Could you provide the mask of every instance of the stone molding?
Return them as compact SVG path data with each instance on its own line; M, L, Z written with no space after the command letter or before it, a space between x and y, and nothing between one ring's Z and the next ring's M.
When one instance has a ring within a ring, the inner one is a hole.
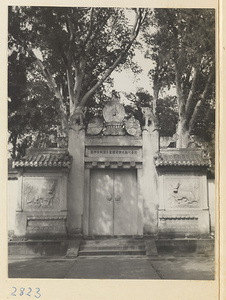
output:
M65 216L30 216L32 217L27 217L27 220L65 220L68 218Z

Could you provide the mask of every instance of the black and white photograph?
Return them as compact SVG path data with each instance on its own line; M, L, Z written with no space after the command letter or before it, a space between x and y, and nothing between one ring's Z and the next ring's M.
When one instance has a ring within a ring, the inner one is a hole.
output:
M216 213L215 161L216 145L216 12L215 8L170 8L86 6L59 6L8 6L8 83L8 244L8 279L111 279L160 281L167 280L216 281L216 249L215 230L217 226ZM10 294L14 296L26 295L41 299L42 291L37 284L34 288L13 285Z

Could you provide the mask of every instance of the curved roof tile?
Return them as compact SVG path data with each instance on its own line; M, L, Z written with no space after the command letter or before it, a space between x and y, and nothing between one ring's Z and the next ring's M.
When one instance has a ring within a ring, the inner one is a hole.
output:
M29 149L25 156L19 160L15 160L13 163L13 167L16 168L25 167L40 168L53 167L53 168L57 167L70 168L71 164L72 157L69 154L67 150L55 149Z
M210 165L210 160L201 149L180 149L174 148L176 149L169 149L161 150L158 155L158 156L154 157L154 160L156 167L169 166L192 166L209 167Z

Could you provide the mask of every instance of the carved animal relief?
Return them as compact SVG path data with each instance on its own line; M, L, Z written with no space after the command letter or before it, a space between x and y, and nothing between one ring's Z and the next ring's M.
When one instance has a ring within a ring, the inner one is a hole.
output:
M45 180L38 180L35 182L34 180L29 182L25 182L24 187L24 192L25 204L27 207L36 208L51 207L55 204L54 203L58 197L57 188L57 180L47 179Z
M168 187L168 206L171 207L179 207L183 208L190 207L195 207L199 206L199 195L198 191L199 189L199 183L193 180L184 181L186 180L176 181L177 180L169 182Z

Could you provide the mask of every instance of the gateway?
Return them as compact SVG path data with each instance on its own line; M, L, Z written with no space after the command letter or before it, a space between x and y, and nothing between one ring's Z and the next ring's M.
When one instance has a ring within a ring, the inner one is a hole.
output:
M137 187L136 170L100 170L96 169L91 171L90 203L90 235L111 235L109 236L117 235L137 235L137 216L138 206Z

